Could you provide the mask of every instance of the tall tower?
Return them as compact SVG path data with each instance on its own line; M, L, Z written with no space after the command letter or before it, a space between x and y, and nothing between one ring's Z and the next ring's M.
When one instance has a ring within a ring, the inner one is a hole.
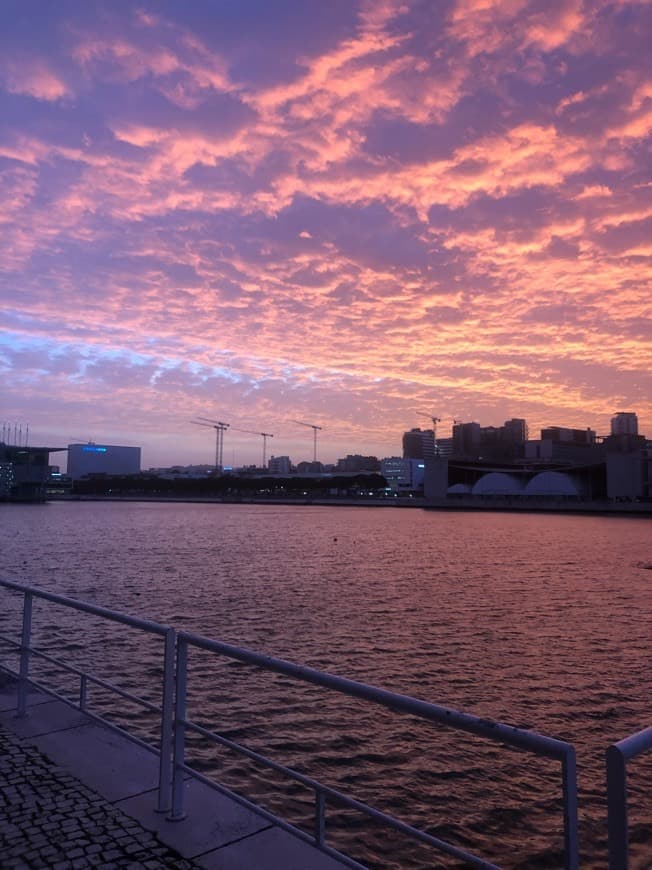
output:
M512 418L511 420L505 421L503 429L504 429L505 440L509 443L518 444L524 444L528 439L528 427L525 419L519 418Z
M432 430L422 430L419 428L414 428L409 431L404 433L402 441L403 447L403 458L420 459L431 458L435 456L435 451L434 434Z
M611 418L611 435L638 435L638 421L636 413L630 412L616 412L615 416Z

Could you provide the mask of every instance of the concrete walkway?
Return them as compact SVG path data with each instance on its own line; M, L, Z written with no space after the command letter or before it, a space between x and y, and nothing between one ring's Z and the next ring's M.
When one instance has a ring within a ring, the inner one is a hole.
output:
M162 868L192 868L198 866L170 849L133 819L46 758L33 746L28 745L0 727L0 866L9 870L22 870L26 868L54 868L60 870L97 867Z
M15 717L15 683L0 674L0 867L4 870L21 870L25 868L54 868L58 870L80 870L91 867L114 868L205 868L209 870L340 870L346 864L328 855L223 794L193 779L186 782L186 819L173 823L156 811L158 757L69 706L35 690L28 695L28 716L22 719Z

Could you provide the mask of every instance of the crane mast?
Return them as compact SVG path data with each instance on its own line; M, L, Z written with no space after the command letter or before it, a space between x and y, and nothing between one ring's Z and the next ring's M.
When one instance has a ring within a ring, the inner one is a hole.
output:
M265 432L258 432L251 430L241 429L237 427L231 427L232 431L236 431L245 433L249 434L258 435L262 436L263 440L262 465L263 470L267 467L266 460L266 448L267 438L271 438L275 436L271 433Z
M296 423L294 424L305 426L313 429L313 440L314 444L313 457L313 461L316 462L317 460L317 431L322 429L322 427L314 424L310 424L302 421L292 420L291 422Z
M223 468L223 442L224 432L228 429L230 424L220 421L213 420L209 418L198 417L197 420L189 421L193 424L215 429L216 435L215 466L215 471L222 474Z
M439 452L437 444L437 436L436 432L437 428L437 423L441 422L441 418L434 415L425 413L420 411L420 416L424 416L429 418L432 422L432 426L434 447L435 455L438 455Z

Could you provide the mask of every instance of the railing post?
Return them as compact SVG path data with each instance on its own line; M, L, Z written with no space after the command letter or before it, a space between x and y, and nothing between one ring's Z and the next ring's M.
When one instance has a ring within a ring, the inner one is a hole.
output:
M87 706L87 674L81 674L80 679L79 704L79 708L81 711L85 711Z
M627 870L628 864L628 833L626 767L626 760L622 752L614 745L610 745L606 751L607 789L609 865L610 870Z
M172 628L168 628L165 635L161 723L159 778L158 801L157 812L166 812L170 809L173 756L174 708L175 646L177 632Z
M563 791L564 795L564 828L565 866L566 870L579 870L578 818L578 804L576 758L574 746L569 746L564 756L562 763Z
M27 701L30 654L32 610L33 597L31 591L24 591L24 597L22 631L21 639L20 656L19 676L17 696L17 716L21 718L27 716Z
M325 842L325 810L326 802L324 792L320 790L316 790L315 795L316 800L315 805L315 824L314 837L316 845L322 847Z
M176 692L174 732L173 774L172 791L172 807L168 819L172 821L179 821L185 818L183 789L185 773L183 767L185 760L185 728L186 706L188 643L182 638L178 638L177 647L176 682Z

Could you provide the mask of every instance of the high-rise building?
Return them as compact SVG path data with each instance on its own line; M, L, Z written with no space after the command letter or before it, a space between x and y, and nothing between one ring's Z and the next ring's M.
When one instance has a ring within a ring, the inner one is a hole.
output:
M419 428L414 428L404 433L402 440L403 452L403 458L416 459L422 459L431 458L436 456L434 431L430 430L422 430Z
M467 423L456 423L453 427L453 454L460 456L475 456L479 451L481 444L481 428L479 423L473 422Z
M638 419L636 413L630 412L617 412L611 420L611 435L629 435L638 436Z
M505 422L503 428L504 433L503 437L507 443L518 444L524 444L528 439L528 428L526 420L521 418L513 418Z

